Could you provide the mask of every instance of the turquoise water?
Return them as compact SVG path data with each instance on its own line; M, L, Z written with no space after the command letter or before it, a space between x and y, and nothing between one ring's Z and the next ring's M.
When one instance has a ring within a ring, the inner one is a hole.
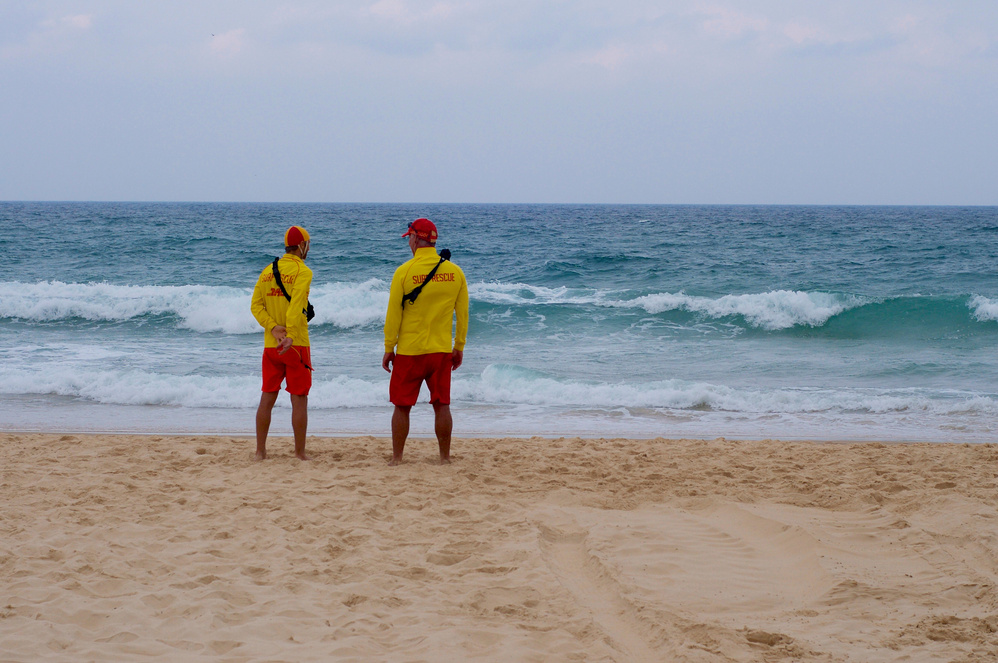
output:
M417 216L431 217L470 281L471 325L464 366L454 376L456 435L489 434L776 437L846 439L990 441L998 430L998 208L456 205L309 205L93 203L0 203L0 245L6 268L0 291L0 428L17 429L249 432L258 395L261 331L249 312L249 295L259 270L281 251L282 232L295 222L312 232L314 388L310 400L312 433L388 433L387 375L380 369L381 333L391 272L410 255L401 232ZM417 412L413 433L431 434L426 407Z

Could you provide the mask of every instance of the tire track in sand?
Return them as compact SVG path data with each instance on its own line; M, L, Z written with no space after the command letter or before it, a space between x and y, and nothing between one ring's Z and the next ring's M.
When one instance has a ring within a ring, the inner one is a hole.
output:
M581 528L565 513L559 517L549 517L537 522L540 548L545 561L563 586L591 613L594 622L607 637L616 653L617 660L640 663L661 663L663 652L649 644L647 629L642 627L642 622L635 607L622 596L616 583L601 562L590 554L586 546L587 532Z

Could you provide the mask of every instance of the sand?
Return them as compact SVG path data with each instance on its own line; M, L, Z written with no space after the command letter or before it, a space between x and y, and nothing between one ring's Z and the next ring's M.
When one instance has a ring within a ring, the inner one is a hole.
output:
M454 441L454 465L436 466L435 441L410 439L406 465L388 468L389 441L370 437L309 439L313 463L294 461L288 439L270 440L270 460L254 463L248 438L31 434L0 434L0 661L750 661L998 661L998 449L995 445L794 443L777 441L474 439Z

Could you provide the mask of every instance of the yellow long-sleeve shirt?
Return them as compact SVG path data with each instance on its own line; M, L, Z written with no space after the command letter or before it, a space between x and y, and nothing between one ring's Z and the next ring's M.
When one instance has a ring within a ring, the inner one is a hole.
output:
M307 308L308 297L313 274L301 258L293 254L286 254L280 258L278 265L284 286L291 298L290 303L281 291L274 278L272 264L265 267L261 273L254 290L251 303L251 312L265 331L265 347L277 347L277 341L270 332L276 324L286 327L288 337L292 338L294 346L310 347L306 316L303 310Z
M395 272L392 280L384 330L385 352L397 352L404 355L415 355L463 350L466 342L469 317L469 304L467 284L463 271L452 262L446 261L441 265L430 283L426 285L414 303L407 302L402 307L402 297L424 281L427 275L440 260L434 247L417 248L413 258L400 266ZM456 312L456 334L453 328Z

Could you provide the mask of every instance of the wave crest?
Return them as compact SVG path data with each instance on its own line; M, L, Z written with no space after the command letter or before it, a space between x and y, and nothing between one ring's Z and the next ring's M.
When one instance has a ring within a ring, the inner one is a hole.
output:
M993 398L972 393L937 393L916 389L898 389L888 390L853 388L844 389L790 388L760 389L691 382L673 379L639 384L592 383L554 378L536 371L513 365L494 364L485 368L478 383L461 383L455 392L458 397L475 402L550 406L608 408L635 408L677 410L708 410L752 414L796 414L834 412L882 414L919 411L940 414L957 414L969 412L998 414L998 403Z
M975 317L979 322L994 321L998 321L998 300L990 299L979 295L975 295L969 300L969 305L972 310Z
M564 286L556 287L537 286L523 283L480 282L469 284L469 296L472 300L497 305L546 305L569 304L576 305L597 304L603 301L607 295L605 291L599 291L569 288Z
M716 298L688 295L684 293L653 293L631 299L619 299L623 291L574 289L566 287L551 288L520 283L478 283L469 287L473 300L500 305L582 305L626 309L642 309L651 314L680 310L715 318L740 316L753 326L769 330L785 329L800 325L819 327L838 314L870 303L870 299L847 294L778 290L761 293L727 295Z
M129 405L160 405L199 408L251 408L259 400L260 380L258 376L224 376L176 375L140 370L96 370L81 368L39 373L35 371L13 370L0 371L0 394L45 394L76 397L102 404ZM319 408L360 407L388 405L387 381L376 383L340 375L332 378L315 382L310 393L310 406Z
M452 395L455 400L471 405L529 406L570 410L597 410L710 411L749 416L822 414L908 415L958 415L969 414L998 415L998 401L992 396L973 392L935 391L923 389L873 389L763 388L736 387L671 379L645 383L606 383L562 379L516 365L495 364L487 366L479 376L453 380ZM0 394L47 394L76 397L99 403L125 405L161 405L198 408L253 408L259 399L259 376L177 375L138 369L65 368L42 371L1 367L0 372ZM354 378L342 374L315 381L309 397L309 405L319 409L388 407L388 379ZM424 386L420 396L420 403L429 398Z
M199 332L219 332L227 334L251 334L261 332L248 307L252 288L196 285L168 286L115 285L106 283L83 284L48 281L36 283L0 282L4 294L0 299L0 318L40 322L78 320L122 322L157 315L177 316L177 326ZM799 326L820 327L844 312L873 304L890 304L894 301L907 306L909 297L884 301L855 295L815 291L777 290L759 293L724 295L716 298L664 292L628 298L625 290L550 287L516 283L470 283L469 294L474 303L527 308L545 306L590 307L645 311L653 316L674 310L715 319L739 317L749 326L774 332ZM317 314L311 326L329 325L344 330L382 324L388 303L388 283L378 278L360 282L335 282L312 286L310 297ZM998 300L976 295L969 298L944 302L948 306L966 306L978 322L998 321Z
M33 284L11 283L2 284L5 294L0 300L0 317L38 322L49 322L73 319L120 322L151 315L176 315L182 320L178 326L200 332L220 332L228 334L250 334L262 331L249 309L252 289L221 286L129 286L100 283L79 284L48 281ZM317 313L312 325L329 324L343 329L364 326L383 319L388 297L384 281L371 279L362 283L331 283L313 287L310 296Z
M757 294L727 295L717 298L697 297L684 294L656 293L626 301L611 302L610 306L630 308L639 307L652 314L673 310L683 310L716 318L741 316L751 325L769 330L787 329L799 325L818 327L824 324L831 318L847 310L861 306L871 301L856 296L817 292L778 290Z

